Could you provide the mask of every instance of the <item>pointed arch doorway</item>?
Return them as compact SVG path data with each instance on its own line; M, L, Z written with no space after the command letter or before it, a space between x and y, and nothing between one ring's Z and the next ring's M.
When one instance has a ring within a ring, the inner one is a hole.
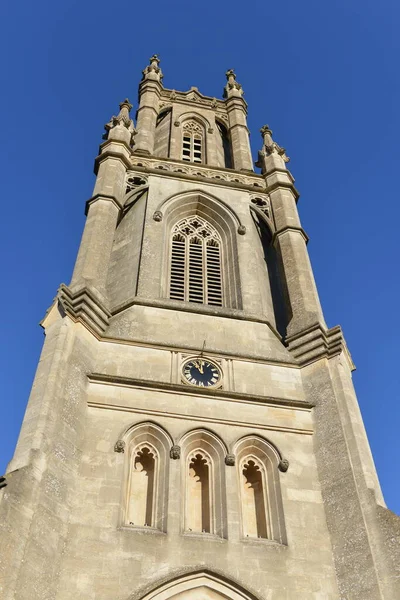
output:
M174 577L168 581L163 583L144 595L140 596L137 594L132 595L128 600L218 600L257 600L259 599L236 583L208 570L202 570Z

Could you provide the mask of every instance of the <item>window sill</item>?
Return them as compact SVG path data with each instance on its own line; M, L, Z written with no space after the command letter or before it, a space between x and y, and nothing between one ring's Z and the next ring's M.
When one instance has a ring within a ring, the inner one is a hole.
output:
M242 537L241 536L240 541L246 544L263 545L265 545L273 547L287 547L287 544L282 543L275 540L264 538L246 537Z
M183 537L185 537L197 539L205 541L226 542L227 540L215 534L209 533L196 532L184 531L182 534Z
M166 536L166 532L165 532L153 527L137 526L125 524L120 526L118 529L121 530L133 532L141 534L152 535L157 535Z

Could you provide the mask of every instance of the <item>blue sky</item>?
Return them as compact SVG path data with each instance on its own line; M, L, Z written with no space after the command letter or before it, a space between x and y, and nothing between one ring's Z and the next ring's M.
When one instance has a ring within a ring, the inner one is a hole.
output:
M93 0L52 2L23 0L2 6L3 28L0 44L2 91L0 95L2 218L0 224L0 249L3 290L0 299L3 318L1 351L1 407L0 471L4 471L14 448L44 336L38 324L55 295L59 283L69 281L84 222L84 204L94 185L93 163L105 124L126 95L136 104L138 81L151 53L160 53L165 87L184 90L196 85L206 95L221 96L227 68L235 68L249 106L249 124L254 157L261 143L259 128L268 122L278 143L286 148L301 197L298 205L304 228L310 236L309 249L328 326L341 324L357 368L354 380L385 498L389 507L400 514L399 365L398 355L399 321L399 216L398 164L400 87L398 62L400 5L393 0L339 0L330 3L313 0L257 3L228 2L138 2Z

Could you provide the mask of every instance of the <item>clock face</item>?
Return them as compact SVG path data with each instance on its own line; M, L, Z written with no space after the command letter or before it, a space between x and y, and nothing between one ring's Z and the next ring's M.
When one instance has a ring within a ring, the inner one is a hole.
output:
M215 387L221 382L221 371L217 365L207 359L200 357L199 357L188 360L183 364L182 371L183 379L192 385L195 385L201 387Z

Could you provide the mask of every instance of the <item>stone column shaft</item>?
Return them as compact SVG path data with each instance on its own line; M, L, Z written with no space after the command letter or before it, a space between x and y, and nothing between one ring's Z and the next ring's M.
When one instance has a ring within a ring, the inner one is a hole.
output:
M233 164L234 169L252 171L253 169L253 163L249 140L249 136L246 119L246 110L242 98L232 97L227 100L227 107L229 122L229 130L231 141Z
M140 91L140 104L137 113L137 123L136 127L137 131L135 138L134 152L152 155L154 150L155 134L158 113L159 97L159 92L161 85L155 81L144 81Z
M279 251L286 289L289 315L289 321L287 331L288 336L296 334L317 323L326 327L310 261L306 245L307 237L302 229L298 214L294 195L290 189L278 188L271 193L271 201L277 230L274 237L274 245Z
M90 206L71 282L71 289L76 289L82 287L93 287L103 294L105 293L105 289L108 270L108 265L111 252L113 239L117 223L119 212L118 206L111 199L98 196Z
M124 193L126 166L123 159L129 150L122 144L111 140L102 146L102 152L98 158L99 164L97 178L92 199L88 203L87 218L70 286L72 290L87 287L93 288L104 295L113 240ZM113 153L113 156L106 156L106 152ZM121 157L115 156L116 152L121 153Z

